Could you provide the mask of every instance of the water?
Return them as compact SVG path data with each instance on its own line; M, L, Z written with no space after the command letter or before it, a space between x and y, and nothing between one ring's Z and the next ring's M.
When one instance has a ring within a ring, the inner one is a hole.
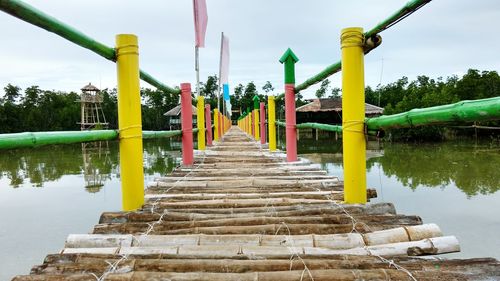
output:
M100 214L105 211L121 211L121 198L119 173L118 142L101 142L83 146L79 144L43 147L35 149L26 149L2 151L0 157L0 280L9 280L14 276L20 274L28 274L32 265L41 264L47 253L56 253L63 248L66 237L71 233L89 233L98 222ZM155 177L169 173L178 162L180 143L175 140L149 140L144 142L144 154L145 182L152 181Z
M116 141L106 144L50 146L41 148L4 151L0 153L0 256L0 280L8 280L18 274L27 274L33 265L41 264L46 254L58 252L63 247L65 238L71 233L89 233L98 221L101 213L105 211L117 211L121 209L121 198L119 181L118 148ZM420 215L425 223L437 223L445 234L456 235L461 242L462 252L448 257L480 257L489 256L500 258L500 178L497 171L500 166L500 145L488 143L475 144L471 142L430 144L395 144L370 142L368 146L367 175L368 186L377 189L378 195L372 202L393 202L399 213ZM170 171L178 164L180 145L179 140L149 140L144 143L145 154L144 161L146 183ZM333 137L324 135L317 141L304 134L299 142L299 153L304 157L321 164L330 174L342 177L341 141L334 141Z
M367 142L367 184L369 188L375 188L379 196L370 202L393 202L398 213L421 216L424 223L437 223L445 235L454 235L460 240L461 253L443 255L449 258L493 257L500 260L500 178L499 174L500 162L500 145L498 141L477 143L470 142L452 142L429 144L410 144ZM297 146L299 155L319 164L330 174L338 176L342 180L342 151L341 140L332 142L333 136L326 136L318 141L302 136ZM284 149L284 142L278 143Z

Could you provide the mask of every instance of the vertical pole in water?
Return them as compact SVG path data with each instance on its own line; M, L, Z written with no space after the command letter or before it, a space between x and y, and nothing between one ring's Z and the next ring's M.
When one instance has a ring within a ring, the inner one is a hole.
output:
M275 115L275 102L274 97L275 96L272 95L268 96L268 122L269 142L269 150L271 151L275 151L276 149L276 136Z
M290 162L297 161L297 135L296 124L295 101L295 71L294 67L296 62L299 60L289 47L282 57L278 60L284 65L285 79L285 108L286 130L286 143L287 161Z
M365 204L367 201L366 186L366 146L364 130L365 107L364 88L364 55L363 51L364 37L362 28L353 27L343 29L341 33L342 65L342 124L344 179L344 202L351 204Z
M204 97L200 95L198 95L197 100L197 124L198 132L197 136L198 144L198 150L205 150L205 121L204 114L205 116L204 107Z
M193 141L192 118L192 110L191 85L188 83L181 83L181 117L182 139L182 153L183 165L189 166L193 164Z
M266 142L266 138L265 119L265 107L264 102L260 102L260 138L261 144L265 144Z
M213 113L214 117L214 140L217 141L218 141L220 136L219 137L219 132L218 113L218 109L214 109Z
M138 37L131 34L120 34L116 36L116 56L118 91L118 110L119 136L120 170L122 186L122 207L124 211L129 211L139 209L144 203L144 183L142 129L139 71Z
M259 140L260 138L259 125L260 127L259 120L259 98L256 94L253 98L254 104L254 132L255 132L254 136L255 140Z
M210 104L206 104L205 107L205 111L206 127L207 145L210 146L212 146L212 124L211 119Z

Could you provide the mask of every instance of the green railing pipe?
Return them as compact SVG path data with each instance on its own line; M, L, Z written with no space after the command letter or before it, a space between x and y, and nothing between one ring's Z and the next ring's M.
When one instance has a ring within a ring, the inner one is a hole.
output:
M95 40L72 27L41 11L30 5L18 0L0 0L0 9L4 12L43 29L56 34L109 60L116 61L115 49L107 46ZM144 71L140 70L140 77L142 80L163 91L171 93L180 93L180 90L172 88L160 82Z
M182 135L182 131L180 130L174 130L170 131L142 131L143 139L163 138L167 138L175 136L180 136Z
M140 70L140 79L146 82L160 90L162 90L162 91L174 94L180 94L180 89L170 87L162 83L154 78L149 74L142 70Z
M397 23L412 13L431 1L432 0L412 0L403 7L386 19L364 34L366 39L376 35L384 30ZM323 70L319 73L308 79L304 82L300 84L295 87L296 92L302 91L315 84L340 71L341 69L341 60L335 63L330 65Z
M425 108L417 108L406 112L390 115L384 115L365 119L368 135L375 135L376 131L382 130L413 127L431 125L441 125L465 122L489 121L500 120L500 96L491 98L475 100L466 100L455 103ZM295 126L298 128L312 128L329 131L341 132L343 126L317 123L302 123ZM276 121L277 126L285 127L285 123L280 121Z
M378 24L372 29L365 33L365 38L367 38L380 33L381 32L396 24L405 18L431 1L432 0L413 0L408 2L401 8L386 19Z
M451 123L466 122L485 121L500 120L500 95L499 97L477 100L470 100L462 101L452 104L431 107L427 108L413 109L409 111L392 115L384 115L377 117L365 119L365 121L368 131L374 131L399 128L405 128L428 125L437 125Z
M309 123L305 123L297 124L296 127L298 129L302 129L306 128L322 130L327 131L342 133L342 126L338 125L324 124L320 123L316 123L308 122Z
M54 144L66 144L97 141L105 141L117 139L119 134L117 130L95 130L91 131L69 131L47 132L29 132L6 134L0 134L0 149L28 148Z
M29 132L6 134L0 134L0 150L6 149L25 148L32 148L47 145L67 144L98 141L106 141L117 140L119 136L118 130L92 130L90 131L65 131L43 132ZM166 138L183 135L181 130L174 130L170 131L142 131L143 139ZM193 133L197 133L197 129L193 129Z

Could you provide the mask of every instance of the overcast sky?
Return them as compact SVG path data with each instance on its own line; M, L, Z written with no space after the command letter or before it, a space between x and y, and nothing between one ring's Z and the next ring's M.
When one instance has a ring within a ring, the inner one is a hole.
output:
M268 79L280 93L283 87L283 66L277 61L289 46L300 59L296 67L296 78L298 84L340 58L340 30L345 27L358 26L368 30L405 4L408 0L359 0L355 1L305 0L207 0L209 21L206 37L206 47L200 50L201 81L205 80L207 76L218 73L220 34L223 30L230 40L231 60L229 81L232 89L239 83L255 82L260 89ZM500 38L496 32L500 24L500 0L435 0L383 33L383 44L365 57L366 84L373 86L392 82L403 76L413 79L418 75L423 74L436 78L440 76L461 75L469 68L498 71L500 64ZM114 46L115 33L133 33L139 36L141 68L168 85L174 86L184 82L195 82L194 61L194 34L192 0L156 0L142 1L120 0L29 0L30 4L109 46ZM0 11L0 88L10 82L23 88L37 84L43 89L71 90L77 91L89 81L102 88L116 87L116 73L114 64L91 52L43 30ZM330 77L333 86L340 87L340 73ZM304 92L307 98L313 97L315 88ZM150 86L143 81L141 86Z

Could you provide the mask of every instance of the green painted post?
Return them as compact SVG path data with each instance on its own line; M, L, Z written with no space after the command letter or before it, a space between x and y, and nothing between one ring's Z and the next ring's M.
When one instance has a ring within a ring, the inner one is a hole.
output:
M255 109L259 109L260 98L259 100L259 98L256 94L253 98L254 107L254 111Z
M283 65L284 63L284 69L285 73L284 74L285 80L285 84L294 84L295 82L295 63L299 61L297 57L290 48L288 48L279 60Z

